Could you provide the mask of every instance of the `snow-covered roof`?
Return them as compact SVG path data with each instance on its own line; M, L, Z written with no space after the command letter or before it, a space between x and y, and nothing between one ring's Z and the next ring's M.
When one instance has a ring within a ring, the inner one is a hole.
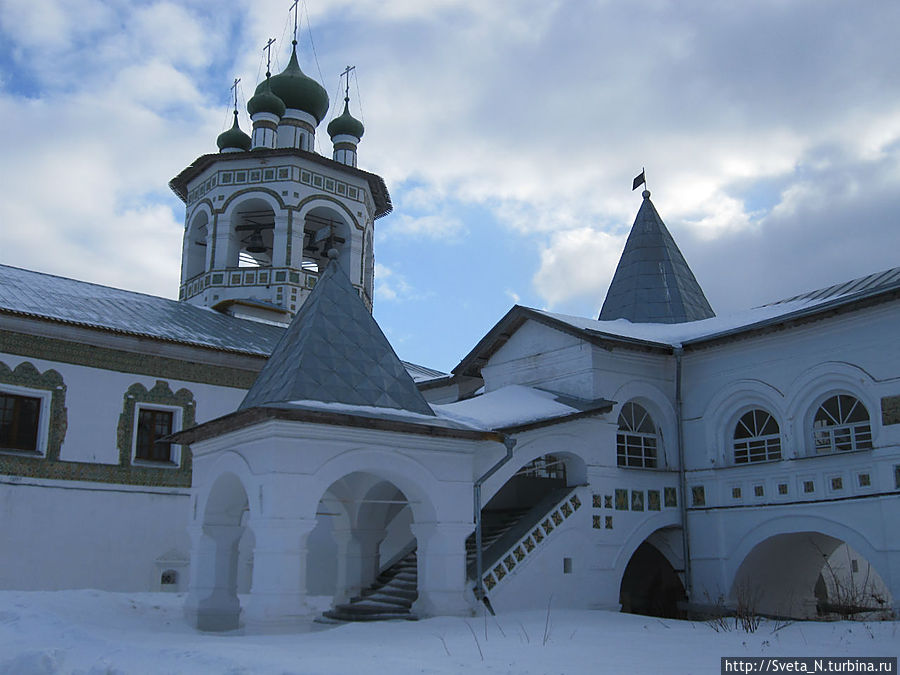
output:
M0 313L13 314L119 333L261 356L269 356L285 331L284 327L238 318L209 309L173 300L0 264ZM404 361L404 366L416 382L444 376L442 372Z
M484 440L501 441L504 433L511 433L610 411L614 403L605 399L585 400L521 385L510 385L488 393L454 403L429 406L434 415L393 407L308 399L267 403L243 409L175 434L173 438L180 443L192 443L273 419L278 419L318 424L329 424L370 429Z
M431 405L435 412L441 418L458 422L475 429L490 430L505 430L596 412L608 410L613 403L604 399L594 401L585 401L571 398L556 393L520 385L509 385L482 395L449 404Z
M775 324L832 309L888 292L900 290L900 267L898 267L754 308L722 316L675 324L633 323L623 319L612 321L599 321L535 310L540 313L566 323L578 329L598 334L644 341L669 346L678 346L714 340L741 332L763 328Z
M0 312L44 319L120 333L194 345L228 351L267 356L281 337L283 328L225 315L212 310L169 299L95 284L4 265L0 265Z
M881 272L758 307L722 316L675 324L651 323L633 323L624 319L604 321L550 312L516 305L490 330L452 372L457 375L478 375L480 368L513 334L526 320L534 320L593 342L613 342L669 352L676 347L702 344L803 319L841 308L851 308L863 302L877 298L895 298L900 292L900 267Z

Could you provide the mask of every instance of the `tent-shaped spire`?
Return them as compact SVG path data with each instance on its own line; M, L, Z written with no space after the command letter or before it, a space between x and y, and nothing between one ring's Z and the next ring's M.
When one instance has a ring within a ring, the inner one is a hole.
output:
M433 413L337 261L332 259L320 277L314 290L305 301L242 402L239 409L307 400L398 409L429 415Z
M638 212L598 318L603 321L623 318L635 323L682 323L714 317L714 313L688 265L650 200L650 191L644 190L642 204Z

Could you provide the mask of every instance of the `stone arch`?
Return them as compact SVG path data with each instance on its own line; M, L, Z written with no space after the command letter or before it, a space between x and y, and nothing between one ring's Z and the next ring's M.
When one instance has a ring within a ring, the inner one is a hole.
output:
M640 543L628 561L621 577L619 589L619 600L622 612L669 618L681 618L683 614L682 607L687 598L681 577L668 558L659 547L648 539Z
M660 445L659 459L665 468L674 468L678 466L677 443L677 424L674 408L669 398L662 389L649 382L639 381L632 381L623 385L611 396L617 403L609 415L613 421L617 420L624 405L629 402L636 402L646 409L653 419L657 428Z
M365 448L349 451L329 460L316 470L315 477L316 485L322 486L321 490L311 491L300 496L300 512L314 513L326 490L343 478L353 473L368 474L393 484L405 495L409 502L416 522L431 522L437 520L444 505L444 501L438 502L432 497L440 497L445 491L430 471L421 462L395 452L390 452Z
M614 577L620 584L627 565L630 560L640 545L649 540L667 560L674 569L680 570L684 567L683 555L680 550L680 530L681 526L680 513L676 510L658 512L644 519L627 537L619 549L614 562ZM670 541L664 544L656 533L670 530L679 532L679 537L677 542Z
M831 519L808 515L804 516L786 516L767 521L748 532L740 541L727 561L725 578L729 584L727 602L733 606L739 603L751 603L761 614L804 618L816 616L815 587L826 559L843 543L858 551L875 570L887 570L889 565L887 555L874 547L868 539L856 530Z
M810 369L797 378L791 385L789 398L788 415L792 429L792 434L795 439L794 452L796 457L803 457L814 453L812 435L814 417L819 406L830 397L841 394L853 396L863 404L868 412L871 431L871 439L873 444L877 442L880 431L880 416L876 413L880 408L880 401L874 393L872 376L863 369L847 362L826 362Z
M357 231L362 229L353 214L339 201L317 195L301 202L297 209L295 222L302 226L302 244L300 252L292 251L292 265L319 272L323 271L328 261L327 252L334 247L339 253L338 261L344 271L354 284L362 284L361 269L354 261L360 261L362 244Z
M235 205L243 201L246 196L254 197L267 201L270 207L276 212L285 210L287 207L280 194L274 190L259 186L255 186L236 191L230 194L219 208L218 213L228 217L233 210Z
M192 519L195 525L199 526L203 525L209 499L216 481L223 475L231 475L237 480L247 497L248 511L258 512L259 498L254 505L252 499L255 493L258 497L261 491L257 485L250 467L244 457L233 451L227 451L217 458L214 464L203 472L194 472L194 493L192 509ZM205 475L205 480L200 477Z
M210 261L209 255L212 249L212 238L213 212L211 207L208 203L204 202L194 208L189 217L185 228L183 252L182 284L208 270Z
M525 466L544 456L551 455L560 457L566 464L567 484L572 486L587 484L587 460L580 449L584 439L570 432L554 431L523 441L515 447L512 460L506 464L485 484L484 491L485 499L495 493Z
M268 191L255 190L233 197L225 210L225 217L219 221L226 223L227 232L216 234L219 239L225 238L225 246L224 257L220 259L217 267L233 268L238 267L265 267L272 266L275 254L277 221L284 212L279 200L274 200Z
M317 523L311 534L311 544L307 550L307 569L313 573L307 579L307 590L314 588L318 594L332 595L332 607L328 614L340 618L344 612L354 613L358 607L351 602L379 580L379 586L386 582L385 577L397 574L395 565L407 557L404 567L415 567L415 550L417 542L410 525L415 522L414 507L401 488L383 475L358 470L344 475L325 487L317 514ZM414 585L407 592L410 606L417 592ZM393 604L383 611L400 611ZM418 575L412 574L410 581L416 582ZM373 611L369 606L364 611Z

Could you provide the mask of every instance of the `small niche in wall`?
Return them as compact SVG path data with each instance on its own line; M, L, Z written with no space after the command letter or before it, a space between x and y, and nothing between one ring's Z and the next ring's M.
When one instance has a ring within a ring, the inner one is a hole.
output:
M563 574L572 574L572 558L568 557L563 557Z
M162 572L160 576L160 584L162 587L171 586L177 586L178 578L178 574L176 570L169 569Z

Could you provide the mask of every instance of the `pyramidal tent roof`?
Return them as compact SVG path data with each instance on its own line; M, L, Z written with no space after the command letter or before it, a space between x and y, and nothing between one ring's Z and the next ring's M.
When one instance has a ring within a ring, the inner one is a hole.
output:
M710 318L715 316L701 288L650 199L650 191L644 190L642 202L599 315L601 321L626 319L634 323L682 323Z
M332 259L319 279L314 290L303 304L238 409L286 404L296 401L313 401L404 410L429 415L434 414L337 261Z

